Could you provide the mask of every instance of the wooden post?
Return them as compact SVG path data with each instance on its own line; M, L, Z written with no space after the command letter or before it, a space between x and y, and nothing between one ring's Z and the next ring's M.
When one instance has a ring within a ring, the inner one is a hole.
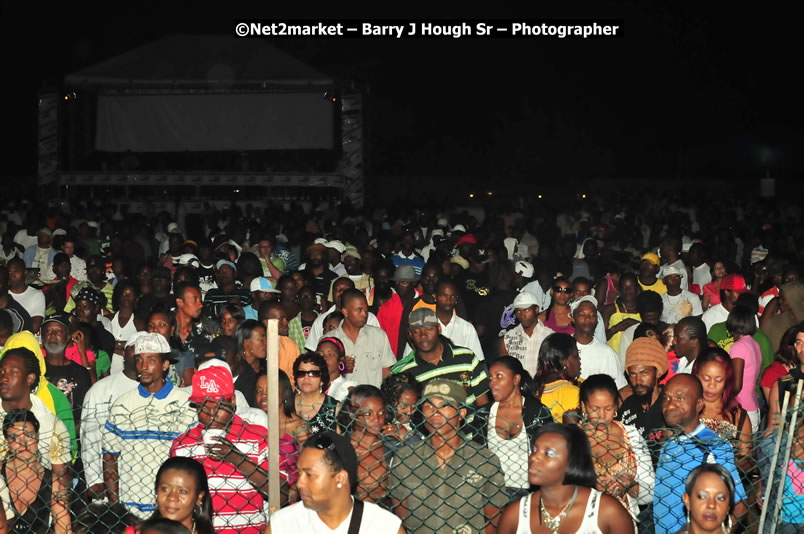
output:
M268 430L267 437L268 441L269 489L269 508L271 515L280 509L279 450L279 436L278 432L279 424L279 402L278 369L279 345L278 319L268 319L267 324L267 387L268 391L267 406Z

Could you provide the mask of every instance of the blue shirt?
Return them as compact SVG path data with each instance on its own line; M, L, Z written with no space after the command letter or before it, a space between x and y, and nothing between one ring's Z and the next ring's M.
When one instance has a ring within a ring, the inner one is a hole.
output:
M401 251L392 256L392 260L394 267L398 267L401 265L409 265L413 266L417 276L421 276L421 272L425 263L423 258L414 251L410 256L404 256Z
M673 534L682 529L685 523L685 509L682 499L687 477L691 470L703 463L717 463L727 469L735 483L735 503L747 498L739 473L736 468L733 448L728 442L700 423L692 433L673 438L662 446L656 473L653 506L653 514L656 534Z

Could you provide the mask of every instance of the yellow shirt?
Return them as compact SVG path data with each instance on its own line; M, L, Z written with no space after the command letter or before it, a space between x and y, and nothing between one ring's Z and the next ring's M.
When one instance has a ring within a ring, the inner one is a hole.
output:
M541 401L550 411L556 423L563 423L562 419L564 412L576 409L579 405L579 387L565 380L560 380L546 384L543 392L541 396Z
M658 279L653 285L647 285L639 281L639 284L642 288L644 292L648 290L653 291L660 295L661 295L667 292L667 289L662 279Z
M641 317L639 313L627 313L620 310L615 300L615 312L610 316L608 327L611 328L626 319L631 318L641 322ZM623 332L621 331L615 333L607 342L615 351L619 353L620 340L622 336Z

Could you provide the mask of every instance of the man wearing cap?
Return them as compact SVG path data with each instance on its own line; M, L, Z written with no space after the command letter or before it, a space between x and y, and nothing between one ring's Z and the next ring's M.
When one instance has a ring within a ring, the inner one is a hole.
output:
M342 262L342 255L346 249L345 245L339 240L331 240L324 243L326 250L326 256L329 266L329 268L339 276L346 276L347 272L343 263Z
M28 313L32 321L32 328L34 333L38 333L45 315L45 311L46 305L44 293L42 291L29 286L26 282L27 270L23 261L18 258L14 258L7 263L7 267L9 275L9 291L14 296L14 300L20 304Z
M400 245L399 251L394 254L391 258L395 268L404 265L409 265L413 267L416 275L420 277L424 266L424 258L415 251L415 238L414 233L408 230L403 235Z
M97 378L94 365L89 362L85 347L86 343L83 332L79 330L72 334L69 317L65 314L54 314L47 317L42 326L42 344L44 351L46 367L45 375L48 381L64 393L71 405L75 422L80 420L84 397ZM70 360L65 357L65 351L70 344L75 344L82 359L82 365Z
M107 490L107 498L111 504L122 503L137 517L146 518L156 509L154 493L156 469L143 467L158 466L169 456L171 441L186 431L195 420L195 414L189 404L189 395L174 385L167 377L171 356L169 343L161 334L155 332L140 336L134 344L134 355L139 384L136 389L122 395L113 402L104 428L102 441L104 469L103 475Z
M25 250L23 258L25 263L26 268L37 269L40 277L44 278L50 265L57 251L51 247L52 237L52 231L46 227L42 227L37 234L37 244L30 246Z
M86 482L89 491L88 501L96 498L103 499L105 492L105 487L103 479L102 446L103 428L108 417L110 407L114 401L122 395L136 389L139 384L134 356L134 346L138 338L148 333L140 331L131 335L126 344L123 359L123 368L96 382L85 395L81 417L81 454Z
M232 375L227 366L212 365L196 372L193 377L191 394L189 400L196 409L198 423L175 439L170 448L170 456L190 457L202 464L207 474L213 511L213 526L218 534L262 534L265 524L264 505L268 492L268 453L266 428L250 424L236 414L235 392Z
M407 264L403 264L396 268L392 279L396 291L389 300L382 304L376 315L382 329L385 330L396 358L401 358L407 341L404 334L407 330L407 321L413 307L417 295L415 287L419 279L414 266Z
M203 312L205 317L212 320L217 320L223 305L235 301L245 309L251 302L250 290L240 287L236 279L237 269L235 263L224 259L219 259L215 266L216 271L215 276L217 286L207 291L203 303Z
M528 292L519 292L513 302L514 313L519 325L506 332L499 342L499 356L508 355L517 358L522 363L523 367L531 376L535 376L538 364L539 350L544 339L554 332L537 319L540 311L537 299L534 295Z
M591 294L574 301L570 306L571 316L575 331L574 335L581 363L581 373L580 378L584 379L595 374L604 374L610 376L615 382L618 388L625 387L627 383L624 374L618 355L607 343L601 341L594 335L598 322L597 300Z
M749 291L746 285L745 279L741 275L735 274L728 274L721 280L720 289L721 301L719 304L712 306L704 312L701 318L706 326L707 332L713 325L727 320L729 314L736 304L739 295Z
M663 418L661 398L662 388L658 383L668 369L667 354L660 342L650 337L642 337L634 340L626 352L626 373L632 394L623 401L619 410L618 418L623 424L635 426L645 439L652 456L654 464L658 461L658 450L660 446L661 430L666 426Z
M322 299L327 297L331 284L338 276L335 272L330 269L326 260L326 248L323 243L316 242L308 247L307 252L308 260L304 268L305 276L309 276L312 281L312 285L317 295Z
M280 292L268 278L264 277L257 277L252 280L250 284L251 301L251 305L244 308L246 319L258 319L259 310L262 303L276 300Z
M653 291L660 295L666 292L666 287L663 281L657 277L660 269L660 260L657 254L649 252L642 255L640 265L638 277L638 282L644 291Z
M266 234L261 237L257 243L256 252L262 266L263 272L263 276L268 278L274 285L282 275L285 269L285 262L274 254L276 247L276 238L270 234Z
M390 461L388 486L395 513L401 518L406 530L418 533L455 532L476 533L487 532L487 525L495 533L500 511L509 502L504 490L505 482L500 460L488 448L470 440L459 431L467 414L467 392L459 382L438 378L426 382L419 407L429 436L426 440L402 446Z
M665 266L662 271L663 277L663 281L667 289L665 293L661 295L663 302L663 311L661 320L666 323L671 324L677 323L681 318L691 316L700 316L703 312L699 296L687 290L682 288L682 273L678 268L676 264Z
M347 531L345 527L360 524L353 532L362 534L383 533L406 534L399 518L372 502L363 502L353 498L357 485L358 457L349 439L334 432L325 432L312 437L305 442L296 466L299 473L297 485L301 500L272 514L264 534L331 532L352 532L351 528ZM359 524L356 520L359 513L360 517Z
M379 387L384 379L389 375L392 367L397 363L385 331L378 327L367 324L369 311L367 301L364 294L356 289L352 288L344 291L341 300L341 313L345 316L340 325L327 335L338 338L343 344L346 356L354 357L354 370L344 374L346 380L350 380L359 384L368 384Z
M356 248L351 246L346 248L341 256L346 275L355 283L355 289L361 290L365 294L369 293L373 285L372 277L362 271L362 257Z
M414 349L390 369L392 374L409 372L421 383L437 378L443 378L456 381L464 387L467 397L466 405L479 407L488 403L489 381L485 364L467 348L458 346L442 335L440 326L436 313L426 308L413 311L410 315L408 336Z
M682 248L682 237L675 235L668 235L663 240L659 248L662 259L666 262L663 268L661 276L663 280L665 276L665 270L669 268L674 268L680 274L681 282L680 287L684 290L688 290L689 285L687 268L680 256Z

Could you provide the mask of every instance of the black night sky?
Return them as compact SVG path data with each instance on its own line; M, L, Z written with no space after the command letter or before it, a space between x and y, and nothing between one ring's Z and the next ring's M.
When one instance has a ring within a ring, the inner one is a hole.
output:
M675 178L754 180L768 172L781 179L797 179L804 171L799 147L803 138L797 51L801 49L794 15L757 6L755 11L737 12L733 3L717 2L700 11L699 6L640 5L623 2L555 7L526 15L497 7L480 13L463 8L425 16L399 12L387 15L396 18L501 19L602 18L623 20L626 37L619 39L552 39L458 40L290 39L271 42L334 78L358 80L370 88L371 173L381 176L495 177L517 183L537 176L585 180L613 177L670 179ZM149 2L139 2L113 14L108 7L91 10L70 2L51 9L44 4L22 7L3 6L4 77L2 95L5 128L3 177L36 175L36 94L41 85L57 83L65 75L170 33L232 33L234 19L289 19L299 15L270 3L262 9L238 10L232 7L148 7ZM325 9L305 8L306 19L371 19L373 14L340 12L331 4Z

